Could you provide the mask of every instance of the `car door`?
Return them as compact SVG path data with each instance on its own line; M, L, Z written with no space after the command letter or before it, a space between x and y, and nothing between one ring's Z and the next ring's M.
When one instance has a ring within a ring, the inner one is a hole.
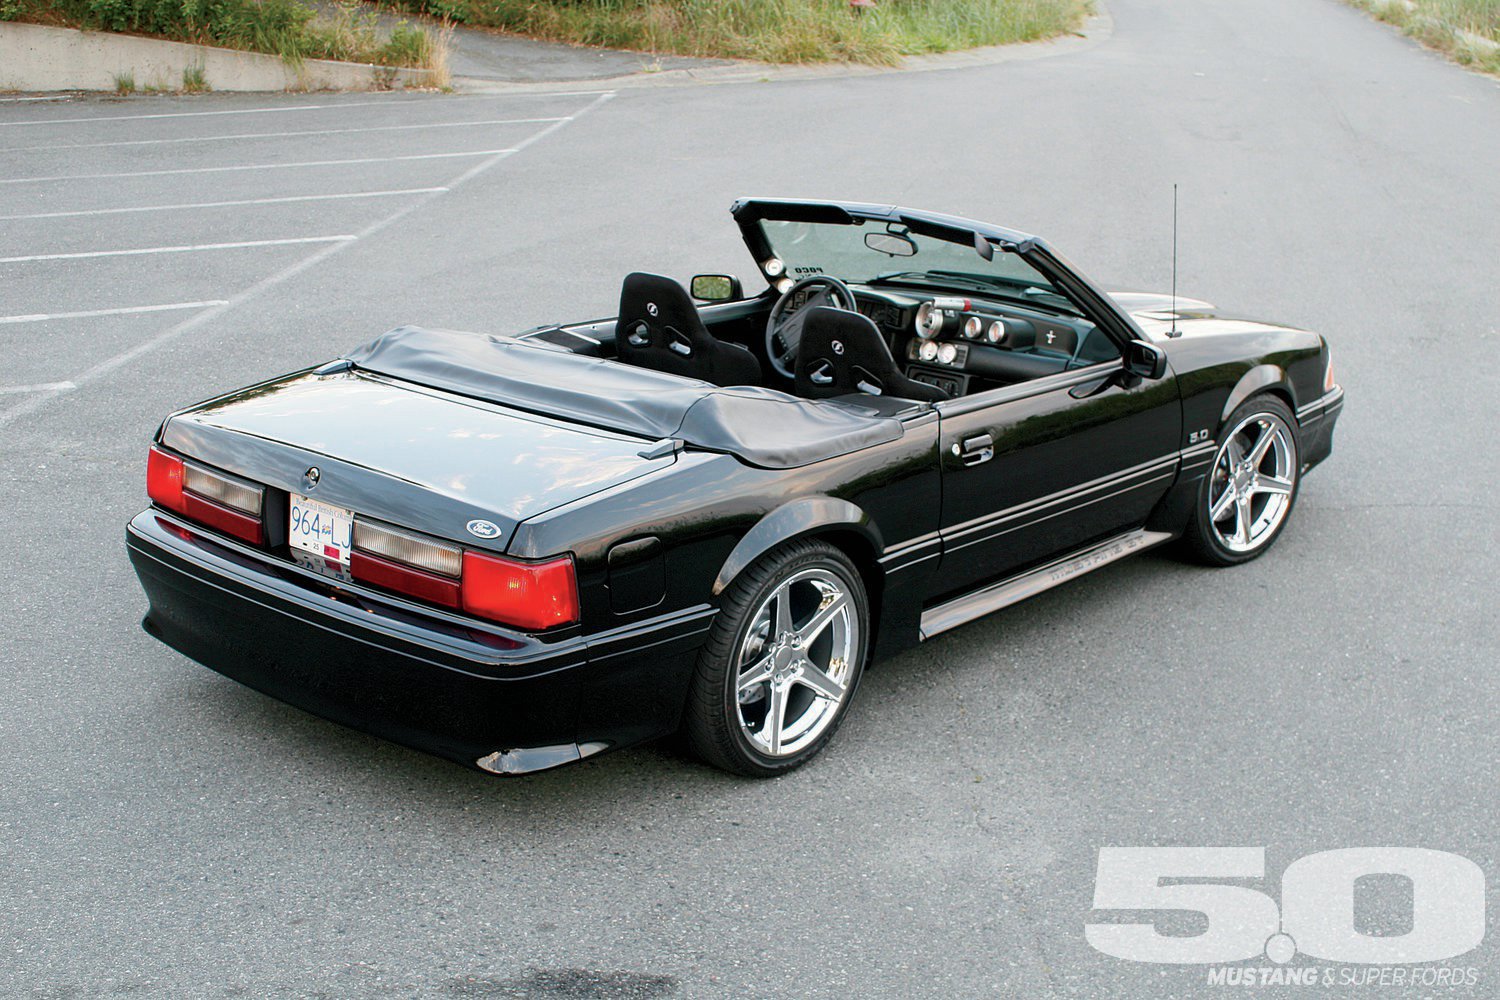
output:
M1182 414L1174 375L1152 381L1122 374L1117 360L940 403L943 550L933 597L937 600L1008 575L1142 523L1176 477Z

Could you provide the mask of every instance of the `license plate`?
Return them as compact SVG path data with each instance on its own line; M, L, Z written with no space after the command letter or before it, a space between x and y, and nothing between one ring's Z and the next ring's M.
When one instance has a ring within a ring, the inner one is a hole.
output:
M293 494L290 498L288 529L290 546L294 555L305 553L344 567L348 565L352 540L353 512L299 495Z

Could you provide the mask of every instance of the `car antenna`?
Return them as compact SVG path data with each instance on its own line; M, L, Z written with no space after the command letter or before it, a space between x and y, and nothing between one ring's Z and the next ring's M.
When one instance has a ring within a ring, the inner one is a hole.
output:
M1171 280L1171 318L1172 326L1166 335L1170 338L1175 338L1181 336L1181 332L1177 327L1178 314L1177 309L1177 257L1178 235L1178 184L1174 182L1173 189L1172 237Z

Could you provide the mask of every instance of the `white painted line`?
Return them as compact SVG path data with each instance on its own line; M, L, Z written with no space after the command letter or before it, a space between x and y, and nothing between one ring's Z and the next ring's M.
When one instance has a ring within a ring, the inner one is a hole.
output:
M0 98L0 103L41 102L54 102L71 100L71 97L65 96L39 96L37 97L20 97Z
M167 211L266 205L318 201L362 199L418 195L447 191L445 187L422 188L279 197L208 202L143 206L0 216L0 221L45 219Z
M107 316L139 314L204 308L225 305L228 300L206 300L197 302L189 302L80 311L46 314L28 314L8 316L0 316L0 325L70 319L102 317Z
M123 366L175 340L321 263L354 243L350 241L328 246L255 284L222 305L200 312L163 332L89 368L71 381L76 386L83 386L103 378ZM524 140L515 149L500 151L446 183L445 190L452 190L482 175L515 153L525 149L599 107L615 96L613 92L602 92L588 105L568 119L548 126ZM0 429L45 406L61 395L64 390L38 393L0 413ZM404 206L390 215L369 225L356 234L357 241L372 237L440 196L434 193Z
M72 381L62 381L64 382L46 383L28 385L0 387L0 394L50 393L55 394L78 388Z
M325 110L375 106L397 107L425 103L434 99L414 98L405 99L393 98L389 100L350 102L211 111L179 112L113 116L93 116L13 122L0 122L0 127L69 124L116 121L279 113ZM461 101L503 100L514 97L614 96L612 91L562 91L558 92L528 91L490 95L470 95L451 99Z
M169 144L196 143L218 141L284 138L398 131L509 125L545 124L566 120L562 117L522 118L451 122L276 132L268 133L248 133L149 139L77 144L62 144L7 148L4 152L23 152Z
M244 171L334 166L501 155L512 153L515 149L494 149L468 152L435 153L373 158L236 165L215 167L191 168L136 172L77 175L62 175L24 178L0 178L0 184L11 184L96 179L108 179Z
M4 257L0 257L0 264L127 256L194 252L300 244L348 242L357 239L354 235L327 236L236 242L198 245L170 246L130 249Z

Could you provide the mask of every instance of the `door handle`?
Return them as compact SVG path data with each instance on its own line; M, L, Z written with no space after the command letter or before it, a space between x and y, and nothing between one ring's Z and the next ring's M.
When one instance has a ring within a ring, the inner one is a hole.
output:
M994 454L993 439L989 433L963 439L962 448L959 456L965 466L972 466L984 463L992 459Z

